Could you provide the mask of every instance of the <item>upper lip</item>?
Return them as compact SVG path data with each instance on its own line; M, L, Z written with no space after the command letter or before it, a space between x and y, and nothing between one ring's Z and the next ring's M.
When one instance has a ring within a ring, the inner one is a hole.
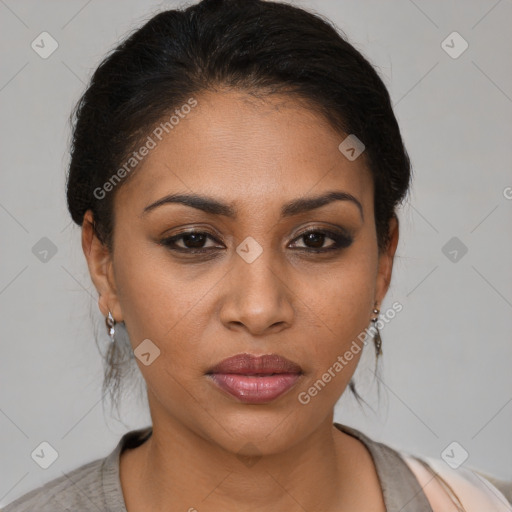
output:
M241 353L223 360L208 370L208 374L216 373L249 375L254 374L263 374L302 373L302 368L297 364L277 354L268 354L257 356L246 353Z

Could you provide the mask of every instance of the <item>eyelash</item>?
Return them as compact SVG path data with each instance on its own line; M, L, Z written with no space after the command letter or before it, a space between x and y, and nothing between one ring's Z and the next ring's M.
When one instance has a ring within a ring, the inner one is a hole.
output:
M309 253L324 253L332 251L338 251L342 249L347 248L352 244L353 240L350 236L332 231L323 229L315 228L317 229L310 229L301 233L294 240L294 241L313 233L316 234L326 235L335 242L331 247L318 249L305 247L297 249L299 251ZM188 235L206 235L211 239L218 242L214 236L207 232L202 231L190 230L178 234L161 240L160 244L165 246L170 250L183 253L192 254L205 254L217 248L212 248L192 249L175 246L175 242Z

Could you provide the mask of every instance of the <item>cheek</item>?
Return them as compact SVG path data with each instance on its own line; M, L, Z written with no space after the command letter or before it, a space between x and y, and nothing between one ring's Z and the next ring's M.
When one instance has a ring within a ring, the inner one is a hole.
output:
M365 330L370 325L371 313L374 304L376 269L377 261L371 250L365 254L355 253L330 269L328 273L318 270L318 275L309 274L301 298L304 304L304 319L300 321L302 327L308 334L305 339L313 340L308 349L311 356L311 371L317 378L337 361L338 356L343 356L348 350L354 353L349 355L350 361L345 362L344 377L336 379L339 384L348 381L355 370L364 345L362 341Z
M361 316L367 317L371 311L368 311L368 303L371 307L374 301L377 261L375 257L354 252L349 257L340 259L338 263L331 265L327 272L323 268L318 268L303 278L307 284L304 288L308 302L321 314L321 318L330 326L345 324L348 327L358 322Z
M178 309L183 306L183 297L177 301L180 291L176 288L173 278L154 254L139 243L130 242L130 238L120 238L114 260L117 295L123 314L124 319L133 344L136 344L146 338L155 339L163 327L162 322L165 321L167 328L171 328L173 319L179 314Z
M219 277L208 272L192 273L183 270L182 266L171 261L164 249L138 243L138 251L118 250L119 257L115 261L115 274L118 297L123 313L124 319L133 349L146 339L151 340L160 351L159 367L163 367L170 372L193 375L200 367L196 352L200 350L198 343L205 338L212 316L201 312L208 305L208 294L211 293L212 284L218 281ZM139 365L143 373L146 367Z

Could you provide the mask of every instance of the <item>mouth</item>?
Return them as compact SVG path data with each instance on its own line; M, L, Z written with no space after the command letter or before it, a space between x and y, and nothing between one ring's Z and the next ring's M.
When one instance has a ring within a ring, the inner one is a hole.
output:
M206 375L219 389L242 402L256 404L268 403L283 395L291 389L303 375L302 368L297 364L283 357L276 354L257 356L245 353L226 359L209 369Z

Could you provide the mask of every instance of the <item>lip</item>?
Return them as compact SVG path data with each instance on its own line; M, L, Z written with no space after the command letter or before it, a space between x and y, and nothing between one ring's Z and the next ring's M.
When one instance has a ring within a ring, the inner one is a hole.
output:
M302 374L302 368L297 364L277 354L269 354L258 356L245 353L225 359L210 369L206 374L218 388L243 402L256 404L267 403L276 399L284 394L292 388L300 378Z

